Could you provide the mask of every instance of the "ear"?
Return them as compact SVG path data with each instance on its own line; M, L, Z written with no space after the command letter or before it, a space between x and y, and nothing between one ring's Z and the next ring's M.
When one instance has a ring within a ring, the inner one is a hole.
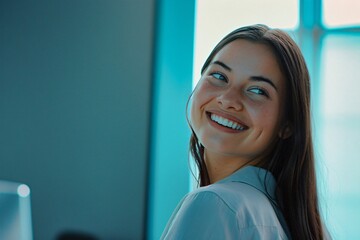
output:
M292 135L293 131L292 133L292 128L289 122L287 122L280 130L278 134L281 139L285 139L289 138Z

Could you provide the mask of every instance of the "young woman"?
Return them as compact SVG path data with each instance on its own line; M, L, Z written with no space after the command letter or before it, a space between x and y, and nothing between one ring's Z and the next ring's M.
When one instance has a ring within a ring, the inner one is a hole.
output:
M237 29L229 34L217 44L206 61L201 72L201 78L192 95L190 123L192 131L190 150L198 166L200 187L186 196L178 205L163 232L162 239L326 239L319 211L316 184L310 116L310 83L308 71L303 56L294 41L283 31L276 29L271 29L264 25L255 25Z

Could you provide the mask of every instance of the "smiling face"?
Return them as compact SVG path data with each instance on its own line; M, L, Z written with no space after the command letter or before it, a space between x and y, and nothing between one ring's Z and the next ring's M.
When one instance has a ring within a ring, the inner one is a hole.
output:
M191 109L191 125L197 137L205 149L206 158L214 156L235 159L243 163L254 160L255 162L263 157L264 153L275 139L279 137L280 128L282 124L283 106L285 95L285 80L272 50L266 45L239 39L224 46L214 57L209 65L203 73L199 82L193 94Z

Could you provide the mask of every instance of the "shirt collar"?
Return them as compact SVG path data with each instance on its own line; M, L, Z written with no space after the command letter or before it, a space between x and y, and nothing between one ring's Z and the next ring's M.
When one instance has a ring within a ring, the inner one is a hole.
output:
M218 183L231 182L239 182L250 185L251 186L257 189L262 192L267 196L273 198L271 199L276 199L275 196L276 183L275 179L272 174L268 170L261 168L253 166L246 166L242 168L241 168L229 176L219 181Z

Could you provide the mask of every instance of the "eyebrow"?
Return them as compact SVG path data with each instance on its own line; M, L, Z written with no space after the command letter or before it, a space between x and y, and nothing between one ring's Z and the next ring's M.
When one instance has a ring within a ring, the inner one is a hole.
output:
M276 91L278 90L273 81L268 78L261 76L252 76L251 75L250 80L254 81L265 82L271 85ZM224 63L220 61L215 61L211 64L215 64L218 65L231 72L232 70L229 66Z
M215 61L211 64L215 64L218 65L231 72L233 70L231 68L224 63L220 61Z

